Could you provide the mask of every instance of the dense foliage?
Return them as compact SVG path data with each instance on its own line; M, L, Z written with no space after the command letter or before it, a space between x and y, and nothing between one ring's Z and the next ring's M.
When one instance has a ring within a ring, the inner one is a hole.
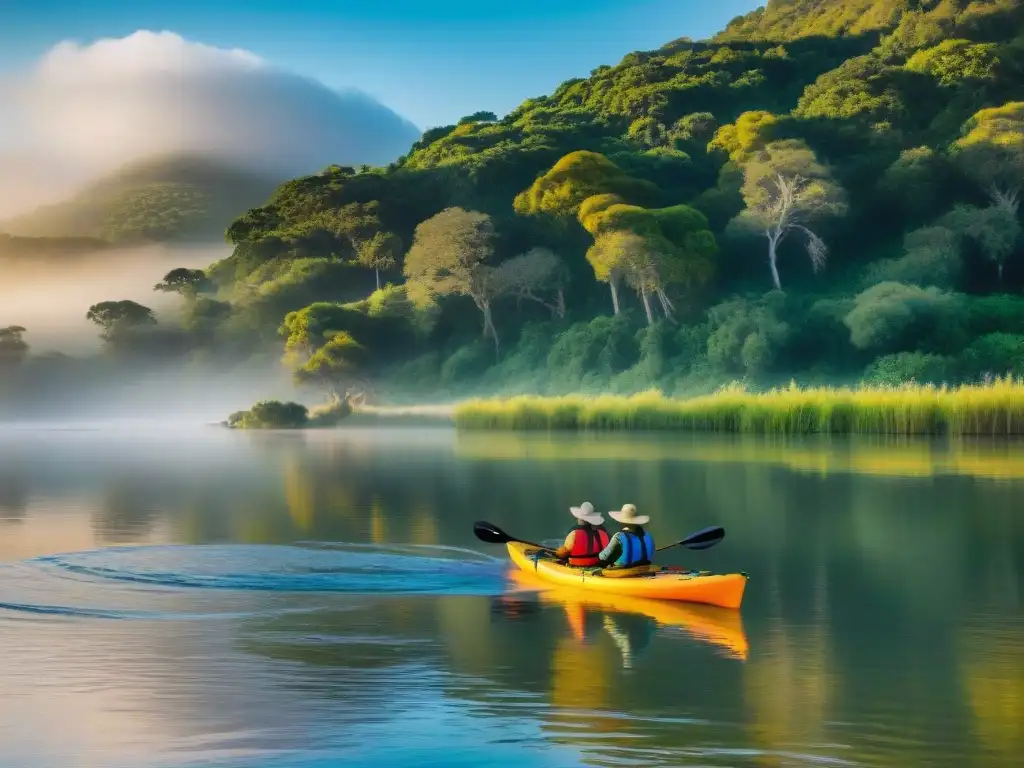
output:
M1024 5L1018 0L777 0L704 43L681 39L562 84L552 95L530 99L502 118L483 111L430 130L388 168L327 167L322 173L289 181L226 228L234 253L199 276L181 273L164 288L184 295L183 329L165 348L237 361L270 348L294 371L297 384L316 384L337 398L374 389L395 398L483 393L636 392L653 386L674 394L702 393L735 378L766 387L795 377L802 383L965 381L1024 370L1024 311L1019 188L1024 177Z

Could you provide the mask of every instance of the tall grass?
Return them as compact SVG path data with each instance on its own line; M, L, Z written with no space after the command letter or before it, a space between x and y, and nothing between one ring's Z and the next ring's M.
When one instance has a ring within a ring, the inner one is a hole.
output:
M827 433L1001 435L1024 434L1024 379L1004 379L953 388L909 384L896 387L824 388L801 389L792 383L789 387L755 394L734 383L712 395L683 400L668 398L655 390L627 397L609 396L588 397L578 396L547 398L524 396L501 400L469 400L455 407L455 423L460 429L569 430L683 430L783 434Z

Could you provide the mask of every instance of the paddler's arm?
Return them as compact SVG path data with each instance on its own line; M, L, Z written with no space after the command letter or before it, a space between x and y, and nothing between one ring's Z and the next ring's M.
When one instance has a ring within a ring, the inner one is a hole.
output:
M622 551L621 536L621 532L616 532L612 537L607 546L602 550L598 556L601 565L606 566L612 563L618 558Z
M573 528L567 535L562 546L555 551L555 558L559 560L566 560L572 550L576 531Z

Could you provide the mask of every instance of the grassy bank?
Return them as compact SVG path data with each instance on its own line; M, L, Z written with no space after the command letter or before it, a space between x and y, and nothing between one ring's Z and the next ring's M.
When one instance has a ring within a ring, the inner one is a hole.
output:
M655 391L627 397L612 396L543 398L526 396L500 400L468 400L455 409L455 422L459 429L570 430L693 430L779 434L840 433L897 434L965 434L1010 435L1024 434L1024 379L998 379L990 383L951 388L927 386L801 389L795 386L754 394L735 384L713 395L683 400L668 398Z

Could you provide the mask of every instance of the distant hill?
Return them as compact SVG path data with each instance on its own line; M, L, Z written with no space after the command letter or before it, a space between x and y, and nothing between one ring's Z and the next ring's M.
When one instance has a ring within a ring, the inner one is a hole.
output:
M267 177L204 157L178 155L152 158L130 164L94 183L66 201L41 207L31 213L0 223L0 231L23 237L74 238L97 238L113 243L222 241L226 226L240 214L266 200L281 180Z

